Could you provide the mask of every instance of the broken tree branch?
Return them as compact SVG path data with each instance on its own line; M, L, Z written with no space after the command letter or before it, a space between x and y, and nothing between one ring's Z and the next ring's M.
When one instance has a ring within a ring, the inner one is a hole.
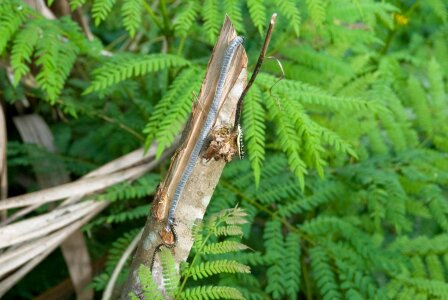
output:
M217 116L211 131L212 140L210 146L214 141L217 146L206 153L212 152L210 157L215 158L205 162L201 157L197 160L181 195L174 215L175 219L175 225L178 236L177 244L174 250L174 258L177 264L187 259L193 242L191 229L196 219L202 219L225 164L236 154L236 142L231 133L237 102L242 92L246 77L247 58L243 47L239 47L234 55L229 68L224 85ZM208 66L207 73L201 88L196 108L193 112L186 137L179 149L172 159L170 169L160 185L153 203L152 214L148 217L146 225L131 267L130 275L122 293L122 298L128 298L128 294L132 291L139 295L140 287L137 272L141 264L150 267L155 250L161 244L170 244L173 239L173 233L166 230L168 210L173 196L181 177L184 172L193 149L197 143L215 95L218 80L223 63L224 54L231 41L237 36L229 18L227 16ZM158 286L162 286L161 266L157 255L156 257L153 270L153 276ZM224 142L213 140L219 135L224 137Z

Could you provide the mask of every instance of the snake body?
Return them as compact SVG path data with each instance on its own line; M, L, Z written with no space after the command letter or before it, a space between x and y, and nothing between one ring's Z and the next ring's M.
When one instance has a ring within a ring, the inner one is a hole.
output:
M223 63L220 72L214 97L210 109L203 127L200 133L199 139L193 149L184 172L181 177L174 193L169 210L166 228L169 231L174 223L174 214L181 195L188 179L192 172L198 158L201 150L215 120L218 110L220 100L222 96L224 86L228 72L230 67L230 63L239 45L243 44L243 38L237 35L231 42L227 48L223 59Z

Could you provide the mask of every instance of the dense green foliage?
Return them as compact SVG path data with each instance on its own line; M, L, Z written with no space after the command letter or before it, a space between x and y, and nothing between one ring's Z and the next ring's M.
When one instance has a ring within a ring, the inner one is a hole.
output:
M187 277L202 280L199 285L190 287L191 297L215 293L205 286L235 287L246 299L446 299L448 294L448 116L448 44L447 3L442 0L415 1L327 0L202 1L68 0L72 9L79 8L91 19L95 40L89 42L76 22L68 17L48 20L19 0L2 0L0 4L0 96L12 114L26 96L33 112L41 113L50 124L58 151L50 158L63 162L74 178L139 146L159 140L158 155L172 143L188 116L204 75L207 62L226 11L240 34L245 36L250 65L254 65L270 13L279 14L269 53L280 61L285 74L284 80L276 61L267 59L260 75L246 98L243 113L243 126L248 160L227 165L209 208L209 214L240 205L247 212L249 223L242 226L243 242L255 251L238 252L239 264L228 263L234 256L224 253L225 267L204 253L220 252L211 246L192 254ZM166 165L155 173L108 190L101 197L114 203L87 226L92 254L96 260L109 253L104 273L96 278L93 284L100 291L124 249L145 221L150 196L166 170ZM15 132L11 132L8 153L11 194L34 190L36 186L16 179L38 155L29 156L29 147L18 143ZM26 283L39 276L36 270L8 297L29 296ZM203 277L242 267L241 263L251 266L252 274L230 274L209 278ZM56 282L39 279L41 292ZM239 233L239 228L229 225L220 234ZM149 278L148 271L142 268L140 277ZM203 240L196 234L196 245ZM175 295L178 285L170 286ZM6 65L12 66L8 75Z
M172 254L167 248L162 248L160 253L163 275L163 287L167 295L180 299L205 299L245 299L240 290L235 287L218 285L205 285L202 279L213 278L215 282L219 282L216 275L222 276L226 274L245 274L250 273L250 268L236 260L228 259L228 255L235 252L239 255L249 247L237 241L243 236L241 226L246 223L245 217L246 213L237 207L233 209L226 209L209 217L205 223L195 225L193 232L194 242L191 254L191 263L185 263L181 265L180 276L177 272ZM154 282L149 268L141 265L139 269L139 277L141 285L141 294L146 299L163 299L163 294ZM139 299L136 293L130 293L131 299ZM192 286L191 281L200 281Z

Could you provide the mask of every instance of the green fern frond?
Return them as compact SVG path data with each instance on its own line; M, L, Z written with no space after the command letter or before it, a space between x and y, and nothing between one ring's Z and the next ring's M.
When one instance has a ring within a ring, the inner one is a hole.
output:
M22 76L27 74L30 70L27 64L31 64L31 58L40 35L42 34L41 29L35 22L31 21L26 24L25 28L18 33L15 38L11 53L11 65L14 71L14 83L16 86L19 82Z
M182 10L177 16L174 22L174 29L177 35L181 37L186 37L188 33L188 32L194 23L198 14L200 10L200 6L199 3L193 0L194 1L188 1L187 3Z
M138 76L143 76L149 73L158 71L174 67L182 67L190 64L188 61L178 56L169 54L152 54L148 55L117 55L111 58L99 67L93 71L94 78L91 84L84 93L87 94L96 91L103 90L126 79Z
M322 52L318 52L310 47L304 46L298 46L285 49L282 49L282 54L293 61L310 68L319 71L318 74L321 78L321 80L325 80L325 77L322 76L322 73L331 74L337 73L341 76L350 77L354 75L353 67L349 64L337 58ZM308 72L304 77L309 77Z
M362 272L346 264L339 260L336 260L336 264L340 272L339 277L341 284L341 288L346 289L348 288L360 295L362 299L384 299L383 290L381 290L373 280L372 277L364 275Z
M301 214L305 212L309 211L321 205L337 200L345 195L346 191L344 186L340 184L333 182L323 182L319 187L317 191L311 195L294 202L288 203L279 207L278 211L281 216L285 217L289 217L294 214Z
M177 76L167 92L156 106L154 113L150 118L143 132L148 134L146 145L148 145L152 142L153 138L157 140L158 144L156 155L157 158L162 154L163 150L170 146L181 129L193 107L193 93L199 89L202 79L202 73L199 69L193 68L189 68ZM196 109L202 109L198 103Z
M446 6L446 2L445 2L442 0L428 0L425 4L431 7L431 8L436 15L444 22L446 22L448 17L448 11Z
M142 9L142 0L128 0L123 3L121 9L121 13L123 21L124 26L132 38L134 36L141 24L142 18L141 19Z
M236 31L240 33L245 31L244 29L242 12L241 1L235 0L225 0L224 3L224 7L225 11L229 16L232 21L233 26L235 27Z
M36 80L39 85L47 94L50 102L54 103L63 88L66 79L70 72L79 52L79 48L67 42L61 40L62 36L57 28L57 24L53 23L47 23L44 36L38 40L36 47L36 65L40 68L40 72L36 75Z
M201 286L203 287L190 288L186 290L180 294L180 298L184 300L204 300L221 299L225 299L244 300L245 298L238 289L232 287L216 286Z
M424 256L432 254L437 254L442 255L448 252L448 234L441 234L430 238L426 236L422 236L412 239L407 238L409 237L402 237L396 240L391 246L391 250L398 250L405 255L410 256L417 255Z
M429 93L431 97L432 106L435 114L439 121L446 119L446 114L444 114L444 111L446 95L444 87L444 81L442 71L440 66L436 59L432 58L429 63L428 68L428 77L430 86L429 87Z
M300 143L299 137L298 137L291 121L291 117L287 115L287 112L283 109L279 108L272 98L268 97L268 104L267 102L268 109L276 125L276 129L278 137L278 141L281 148L286 154L290 168L298 180L301 188L303 190L305 185L304 181L304 177L307 172L305 163L302 159L299 151Z
M430 110L427 103L426 94L423 88L418 80L414 77L410 77L407 84L408 90L408 96L416 115L416 121L419 126L428 134L432 134L433 130L431 114Z
M266 275L268 279L268 283L266 286L265 291L270 294L271 294L274 299L278 299L286 294L286 287L284 284L284 274L283 263L281 259L286 253L284 251L284 243L282 234L281 229L281 224L278 220L274 220L266 223L264 232L263 237L266 250L266 256L271 257L273 262L271 266L267 270Z
M233 252L238 252L244 250L248 248L246 245L239 243L240 242L226 240L221 242L213 243L208 244L203 247L202 252L204 254L221 254Z
M6 1L1 3L0 4L0 56L4 52L9 41L25 20L30 11L27 5L20 1Z
M114 201L120 201L133 199L138 198L142 198L151 194L154 193L158 183L160 182L160 175L156 174L150 174L145 176L144 176L135 181L131 183L128 182L112 186L106 190L106 192L99 196L99 200Z
M106 273L101 273L93 278L92 281L89 286L95 290L96 291L100 291L104 290L108 283L110 279L110 275Z
M113 271L124 252L128 247L131 242L136 236L139 233L140 229L134 229L127 232L111 244L107 258L106 265L106 274L110 275Z
M72 11L73 11L85 4L86 0L69 0L70 7Z
M334 148L337 152L342 153L346 153L353 157L357 159L358 157L357 153L356 153L351 144L350 144L344 140L337 134L329 129L319 125L317 123L313 123L314 127L320 136L321 140L326 143L327 143Z
M247 4L249 11L250 16L255 26L258 30L261 36L263 34L266 22L266 9L264 1L260 0L247 0Z
M242 236L243 234L243 232L240 226L236 226L233 225L229 226L219 226L215 228L214 235L217 236Z
M250 91L247 96L244 103L243 117L244 137L246 141L246 145L249 158L255 178L256 185L259 185L261 173L261 168L265 155L265 138L266 134L265 113L263 106L261 105L262 101L262 94L259 88L255 85Z
M160 257L162 266L162 270L163 280L164 286L168 295L173 296L176 294L179 285L180 277L178 272L176 268L176 264L173 256L170 250L166 248L163 248L160 253Z
M426 201L429 202L429 209L432 215L435 220L444 231L448 230L448 205L441 189L436 185L428 185L422 190L422 194Z
M327 163L322 157L324 153L324 149L320 143L319 135L310 124L308 116L303 112L303 108L297 105L292 115L296 128L301 139L303 150L303 155L304 159L308 166L313 166L316 170L320 177L323 178L324 174L324 170L323 169Z
M138 277L140 281L140 285L142 290L142 295L144 299L147 299L162 300L163 298L161 294L158 289L157 285L153 280L151 272L149 268L141 264L138 270ZM139 299L141 298L138 296L133 293L130 293L130 296Z
M398 279L398 280L405 284L415 288L420 291L425 293L429 296L440 298L446 297L447 294L448 296L448 284L444 282L435 281L433 280L413 278L406 278L402 277Z
M289 233L286 237L285 242L285 253L287 254L284 260L283 267L284 265L284 276L285 280L284 285L286 289L286 295L288 295L289 299L296 299L298 293L300 289L301 267L301 241L298 235L293 233Z
M309 250L309 254L311 262L312 275L315 281L318 288L320 294L322 295L322 299L327 300L343 299L342 295L339 288L333 269L331 267L328 256L325 251L325 250L318 246Z
M95 0L92 7L92 16L94 19L95 25L98 26L101 22L101 21L105 20L111 11L116 1L117 0Z
M220 13L218 7L218 2L215 0L211 0L209 1L205 1L204 5L203 6L202 15L204 19L204 28L207 39L211 42L213 42L216 38L219 32L220 24Z
M223 260L216 260L214 261L209 261L200 264L190 269L190 273L193 277L194 281L195 280L206 278L213 275L225 273L250 273L250 268L245 265L235 261Z
M223 224L230 225L240 225L248 223L246 219L247 214L244 209L237 207L235 208L225 209L209 217L208 221L204 227L214 233L216 227Z
M291 0L276 0L274 1L279 10L281 14L285 16L289 23L288 25L293 28L294 31L297 36L299 35L300 31L301 18L299 10L296 5L296 2Z
M425 278L427 277L426 273L426 269L425 264L422 258L418 256L413 256L410 261L412 265L412 271L413 277L418 278Z
M306 0L307 8L310 17L316 26L321 26L325 19L326 5L326 1L320 0Z
M443 264L440 260L438 256L433 254L434 255L431 255L427 256L426 261L428 268L429 275L431 279L442 282L445 282L445 273Z

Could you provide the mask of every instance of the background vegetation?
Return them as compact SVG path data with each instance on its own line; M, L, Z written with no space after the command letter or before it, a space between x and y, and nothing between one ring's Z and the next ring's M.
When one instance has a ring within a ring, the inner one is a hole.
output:
M204 281L235 287L249 299L446 299L448 292L448 189L448 99L447 95L448 45L447 3L442 0L417 1L325 0L206 1L68 0L71 10L80 9L95 37L89 40L71 15L48 19L20 0L2 0L0 4L0 98L9 118L24 112L38 112L50 125L58 150L56 154L21 143L12 123L8 123L8 150L9 194L14 195L36 190L36 183L29 172L30 164L44 156L65 165L75 179L96 167L155 139L159 142L159 154L170 145L190 113L194 96L198 92L211 51L225 14L230 16L239 34L244 36L250 65L254 65L269 17L275 11L279 15L269 54L281 61L286 78L278 83L281 73L276 60L267 60L260 75L245 101L243 123L248 160L231 162L226 168L209 208L211 214L237 205L246 210L248 223L242 226L243 242L252 249L237 254L239 261L251 266L251 275L224 274L212 276ZM86 227L89 249L94 261L107 261L92 285L101 292L121 254L144 223L156 185L166 171L168 160L162 167L132 184L123 184L107 191L101 198L114 202ZM23 280L5 298L31 298L52 287L67 276L60 254L54 253ZM25 96L28 100L28 108L21 104ZM48 0L49 8L57 1Z

